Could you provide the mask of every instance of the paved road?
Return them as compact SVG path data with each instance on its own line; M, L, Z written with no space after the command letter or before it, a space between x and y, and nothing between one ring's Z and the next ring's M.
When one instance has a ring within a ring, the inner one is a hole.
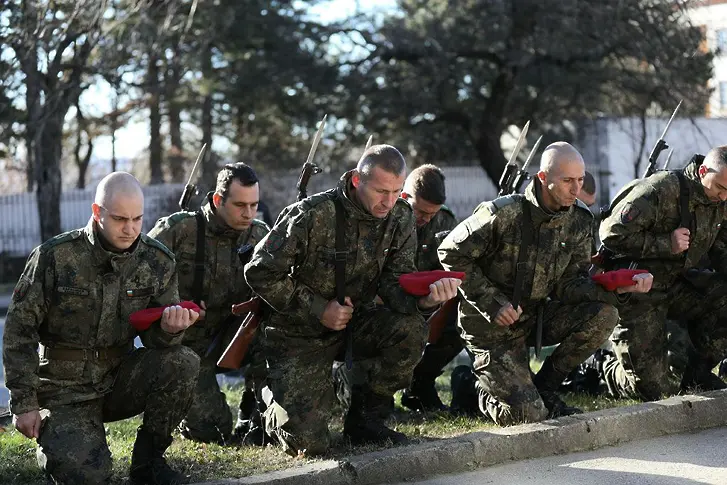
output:
M486 484L521 485L613 485L671 485L708 484L727 485L727 428L717 428L694 434L678 435L628 443L622 446L605 448L594 451L519 462L485 469L481 471L445 476L423 481L397 485L482 485Z

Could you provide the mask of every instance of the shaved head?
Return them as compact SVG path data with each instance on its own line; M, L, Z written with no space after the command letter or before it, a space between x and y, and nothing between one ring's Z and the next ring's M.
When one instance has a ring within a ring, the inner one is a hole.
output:
M140 183L134 176L126 172L113 172L102 179L97 187L94 202L98 205L104 207L111 204L113 198L119 196L133 198L139 197L143 201L143 194Z
M573 146L566 142L555 142L546 147L541 157L540 171L550 174L558 170L562 163L579 163L583 165L585 171L585 164L581 155Z
M574 204L581 190L585 176L585 163L579 152L571 145L565 142L556 142L546 147L541 158L540 170L537 175L542 187L541 195L542 201L546 208L552 211L564 210Z
M141 231L143 214L144 196L138 180L130 174L125 172L113 172L102 179L97 188L92 208L95 227L105 248L110 251L121 252L128 250L133 246Z

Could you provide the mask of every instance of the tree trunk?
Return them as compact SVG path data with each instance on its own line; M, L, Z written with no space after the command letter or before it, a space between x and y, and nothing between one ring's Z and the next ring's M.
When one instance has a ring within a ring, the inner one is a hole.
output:
M485 127L481 127L479 135L474 141L475 148L480 164L488 176L494 183L497 186L501 175L506 164L507 160L500 144L500 137L503 131L490 126Z
M203 134L202 143L207 145L207 149L209 153L202 162L201 171L201 178L208 184L212 182L216 176L216 161L213 155L212 148L213 120L212 115L213 101L212 96L213 94L212 81L213 83L212 50L209 44L203 53L202 66L203 79L206 81L206 86L207 92L203 93L204 96L202 106L202 130Z
M162 169L162 152L161 125L160 94L160 88L158 58L156 53L150 52L147 81L149 93L150 125L150 144L149 148L150 176L150 184L159 184L164 183Z
M42 241L48 240L61 232L60 202L61 190L61 177L60 162L62 146L63 122L67 110L61 109L51 113L46 113L46 120L39 128L35 142L35 154L38 170L36 170L37 202L40 221L41 237Z
M179 182L185 179L184 166L185 159L184 155L181 131L181 107L177 97L180 80L177 49L175 49L174 56L168 63L164 75L164 81L165 97L167 105L169 129L170 141L170 148L168 160L167 160L173 182Z
M77 132L76 143L74 151L74 157L78 170L78 177L76 187L83 190L86 186L86 176L93 149L93 142L90 135L87 130L87 120L85 119L78 103L76 103L77 115L77 123L78 127ZM88 140L88 144L86 153L82 158L81 151L83 144L83 133L86 132Z
M111 158L111 171L113 172L117 171L116 139L117 133L118 128L119 130L118 121L118 112L119 106L118 97L118 84L114 83L113 108L113 114L110 121L111 125L110 127L111 131L111 147L112 151Z
M34 188L36 179L35 146L36 128L40 119L40 92L39 81L35 73L26 73L26 104L27 108L26 121L26 130L25 137L27 154L26 175L26 192L32 192ZM28 49L28 54L31 58L28 64L37 65L37 53L35 49Z

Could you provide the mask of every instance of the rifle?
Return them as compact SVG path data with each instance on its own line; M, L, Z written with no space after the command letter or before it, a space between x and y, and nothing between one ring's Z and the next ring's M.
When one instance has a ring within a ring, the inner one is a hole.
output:
M653 148L649 156L647 167L642 178L646 178L652 175L656 172L656 162L661 152L669 147L669 146L664 139L669 129L671 124L681 105L681 99L667 123L661 136Z
M326 121L327 115L324 116L315 135L307 158L303 166L296 186L297 192L297 201L300 201L307 197L307 186L311 176L319 173L323 170L317 165L313 161L314 156L326 125Z
M671 116L664 129L660 138L656 143L649 156L649 160L643 178L647 178L656 172L656 163L661 152L669 147L664 138L668 131L672 122L683 101L680 101ZM595 273L598 267L604 268L615 258L616 254L601 244L596 253L591 259L593 266L590 271L591 274ZM639 181L635 180L623 187L613 200L608 206L601 209L601 222L610 215L613 209L630 191ZM670 162L672 150L667 158L665 165L665 169ZM628 267L635 270L635 264L633 261Z
M217 362L217 366L226 369L239 369L260 323L265 306L260 297L255 297L243 303L233 306L232 312L235 317L235 321L240 323L235 335ZM312 162L314 156L324 130L327 116L325 114L314 137L312 145L296 186L298 191L297 202L307 197L307 185L311 176L320 172L320 168ZM242 264L247 264L252 256L251 250L248 258L245 254L246 260ZM241 248L238 252L238 256L242 259Z
M206 144L204 144L201 149L196 160L191 172L187 183L179 200L179 206L181 210L186 211L189 209L189 203L193 195L195 195L198 193L196 184L193 184L192 181L197 169L198 165L203 158L206 150Z

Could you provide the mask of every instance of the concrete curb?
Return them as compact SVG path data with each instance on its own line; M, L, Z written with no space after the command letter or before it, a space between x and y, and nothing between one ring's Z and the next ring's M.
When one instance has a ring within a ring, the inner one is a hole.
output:
M374 485L427 478L438 474L459 473L510 461L528 459L595 449L627 442L727 425L727 390L675 397L660 401L610 409L536 423L465 434L461 436L354 456L340 461L327 460L296 468L247 477L203 482L206 485L236 485L251 484L292 485L304 483L308 485Z

